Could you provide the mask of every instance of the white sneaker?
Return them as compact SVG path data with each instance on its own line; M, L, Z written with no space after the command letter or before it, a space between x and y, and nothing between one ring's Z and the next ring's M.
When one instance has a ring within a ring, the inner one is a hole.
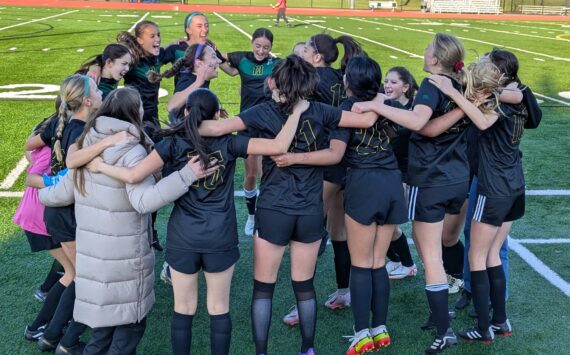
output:
M288 313L283 317L283 323L284 323L289 326L294 326L298 324L299 323L299 319L298 312L296 305L295 305L290 308Z
M165 263L164 261L163 266L160 275L160 279L165 283L171 285L172 285L172 282L170 274L169 266L166 261Z
M460 292L464 285L464 281L462 279L458 279L448 274L447 275L447 279L449 287L448 293L451 294L455 294Z
M246 236L253 236L254 230L255 219L255 215L248 215L248 218L245 225L244 232Z
M396 280L397 279L402 279L406 277L412 277L416 275L417 273L417 267L414 263L413 265L409 267L405 266L400 263L398 267L390 272L388 274L390 279Z
M388 261L385 266L386 268L386 270L389 275L395 270L401 266L401 262Z
M340 293L338 289L335 292L330 295L325 303L326 307L332 310L337 310L342 309L346 307L349 307L351 303L351 299L350 292Z

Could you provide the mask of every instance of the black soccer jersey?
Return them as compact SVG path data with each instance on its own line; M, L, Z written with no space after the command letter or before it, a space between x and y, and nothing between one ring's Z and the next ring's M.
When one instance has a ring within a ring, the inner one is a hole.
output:
M148 56L141 58L136 66L130 69L124 77L125 85L135 88L140 94L143 105L144 112L143 121L149 121L154 122L158 120L158 99L160 86L160 82L152 83L147 79L147 74L150 70L154 70L156 73L160 73L160 67L166 60L170 60L166 55L165 49L161 48L158 56Z
M319 167L297 165L279 169L269 157L263 157L263 175L261 181L260 194L257 204L258 208L273 209L289 215L322 215L323 211L322 197L323 179L323 170ZM315 102L311 102L309 109L301 115L298 129L289 151L295 153L315 151L329 146L327 130L335 129L339 123L342 113L340 109L327 105ZM282 128L288 116L280 110L277 103L273 101L257 105L239 114L246 126L256 136L267 138L274 138Z
M46 128L40 135L40 137L44 143L52 149L50 166L52 175L54 175L66 168L65 164L66 154L70 146L75 143L77 139L82 133L85 125L84 120L72 119L65 125L62 136L60 141L63 158L61 162L56 159L56 155L53 146L56 141L56 133L60 118L51 120Z
M317 67L316 70L319 77L319 82L314 95L314 100L320 102L337 107L339 106L344 98L344 92L343 75L340 70L329 67Z
M411 134L411 130L401 126L398 126L395 138L391 140L391 144L396 158L398 163L399 168L402 173L402 178L403 182L407 182L408 162L408 151L409 141ZM405 109L410 110L413 104L413 100L410 99L404 107Z
M110 92L118 88L118 81L112 78L107 78L101 77L98 85L98 89L102 92L102 99L104 100Z
M165 48L164 55L162 59L162 64L170 63L174 64L178 60L184 57L185 53L189 46L186 41L179 41L178 43L172 44ZM187 68L182 68L174 78L174 87L175 85L174 93L180 92L187 88L191 85L196 81L196 75L192 71ZM206 81L202 88L209 88L210 81Z
M426 137L414 132L410 135L408 171L408 179L410 186L427 187L443 186L469 181L469 169L466 148L466 129L470 122L468 118L464 117L443 133L434 138ZM458 106L425 78L420 86L413 105L424 105L430 107L433 112L430 120L439 117ZM453 85L457 90L462 91L461 85L457 81L452 80Z
M272 72L279 59L272 57L268 57L261 61L256 60L252 52L233 52L228 54L228 60L232 66L238 70L241 80L241 95L240 112L241 112L260 103L271 100L271 95L264 88L265 80Z
M496 111L499 115L498 119L490 128L480 133L479 141L478 193L489 197L501 197L514 196L524 192L525 184L519 145L524 131L524 125L528 115L525 106L521 104L515 105L501 104Z
M390 142L390 138L395 132L396 127L392 122L384 118L385 119L378 119L372 127L365 129L353 129L339 128L332 133L331 139L337 139L345 142L347 146L345 154L343 158L343 164L352 168L374 168L397 169L397 163ZM354 103L362 101L352 95L346 99L339 107L343 110L350 111ZM400 104L394 101L386 101L385 105L402 107Z
M169 248L199 252L221 252L229 250L237 246L238 242L236 215L234 203L234 183L235 161L238 157L246 157L249 138L235 135L227 135L222 137L205 139L205 144L208 148L210 159L216 159L219 169L209 177L196 181L185 195L181 197L176 201L168 223L167 232L167 243ZM182 136L176 135L164 139L155 145L155 149L165 163L170 163L175 171L184 167L190 158L197 154L191 142Z
M53 146L55 143L56 132L59 121L59 118L51 121L46 128L40 135L43 142L52 149L50 166L52 174L56 174L65 168L65 163L66 155L70 146L75 143L78 137L82 134L85 124L83 120L72 119L65 125L60 143L61 145L63 159L60 163L56 158ZM75 239L76 220L75 221L74 204L69 206L59 207L45 207L44 217L49 233L61 241L69 241Z

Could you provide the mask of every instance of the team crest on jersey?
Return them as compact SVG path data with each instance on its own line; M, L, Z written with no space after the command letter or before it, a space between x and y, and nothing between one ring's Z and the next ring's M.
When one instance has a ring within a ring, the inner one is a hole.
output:
M257 75L255 76L263 75L263 65L258 65L254 66L252 71L252 75Z

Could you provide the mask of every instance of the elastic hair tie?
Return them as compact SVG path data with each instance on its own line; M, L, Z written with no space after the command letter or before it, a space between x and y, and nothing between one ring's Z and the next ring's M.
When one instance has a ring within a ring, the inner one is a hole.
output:
M198 44L195 54L194 59L194 61L200 56L202 52L204 47L205 47L205 44Z
M188 15L187 15L185 23L185 29L189 27L190 24L193 17L198 16L206 16L202 13L197 11L193 12L192 12Z
M88 96L89 92L89 77L85 75L82 75L82 76L84 80L84 92L83 96L86 97Z
M459 72L464 68L464 64L463 61L459 61L457 62L456 62L454 66L454 70L457 72Z

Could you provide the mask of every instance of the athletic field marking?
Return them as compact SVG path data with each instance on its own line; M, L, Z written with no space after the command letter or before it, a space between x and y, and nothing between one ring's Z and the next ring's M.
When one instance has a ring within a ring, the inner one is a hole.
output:
M152 18L167 19L171 19L172 17L173 16L163 15L155 15L151 16Z
M542 98L548 99L548 100L556 102L564 105L570 107L570 103L569 103L565 101L554 98L547 96L544 95L536 92L534 92L535 95Z
M23 191L12 192L0 191L0 198L21 198L23 195Z
M25 170L28 165L28 161L25 156L20 159L16 166L8 175L0 185L0 189L5 190L10 189L14 184L18 178Z
M570 42L570 40L565 39L556 37L550 37L535 35L521 33L518 31L512 32L508 31L491 29L487 28L473 27L469 28L499 33L509 34L513 35L529 37L535 38L552 40L559 41L565 41ZM536 33L538 32L534 32L532 33Z
M319 25L306 22L302 20L297 19L295 20L315 27L334 32L342 34L351 36L368 42L373 43L378 45L398 52L403 53L411 57L418 58L422 58L424 57L395 47L361 36L342 31L337 30L327 27Z
M457 36L457 38L464 40L501 48L505 48L514 50L529 54L546 57L551 59L565 61L570 62L570 58L567 58L549 55L547 54L535 52L519 48L507 46L500 44L479 40L465 37ZM373 24L386 26L394 28L400 28L405 30L435 35L436 32L410 28L403 26L393 25L380 22L373 21L356 18L350 18L351 20L369 23Z
M149 12L146 12L138 21L133 24L131 28L129 28L127 32L131 32L135 28L137 24L144 20L149 14Z
M218 13L217 12L213 12L213 14L222 20L235 29L246 36L248 38L251 40L252 38L252 36L245 31L222 16Z
M532 58L536 61L544 62L546 60L539 58Z
M554 286L562 291L566 296L570 297L570 283L569 283L563 279L555 272L546 265L534 254L525 247L517 240L509 237L509 245L510 249L517 253L527 264Z
M544 190L528 190L524 193L528 196L570 196L570 190L566 189L558 189L556 190L552 189L548 189Z
M530 238L520 239L517 238L516 241L522 244L570 244L570 238L563 238L543 239L534 239Z
M56 15L51 16L33 20L17 24L0 28L0 32L1 31L11 28L18 27L24 25L41 21L57 17L66 15L72 13L78 12L80 10L73 10L67 12Z
M570 91L565 91L563 92L559 92L558 95L564 98L569 99L570 99Z

